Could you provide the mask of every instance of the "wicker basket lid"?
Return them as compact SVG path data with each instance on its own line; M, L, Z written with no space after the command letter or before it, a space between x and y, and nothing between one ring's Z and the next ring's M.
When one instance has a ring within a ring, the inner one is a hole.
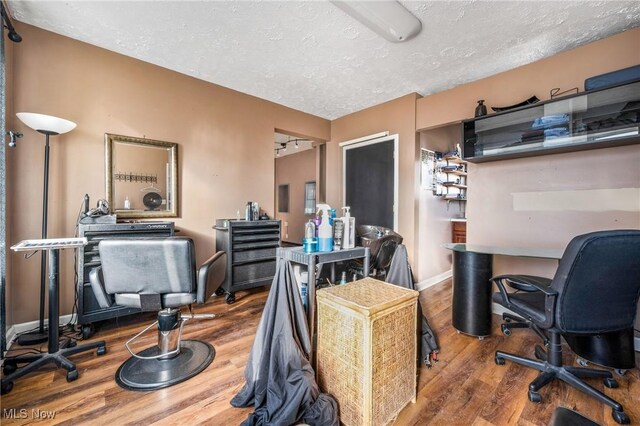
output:
M409 300L416 300L419 294L418 291L407 289L371 278L366 278L361 280L356 281L346 284L318 290L316 294L319 302L324 301L331 301L351 308L364 313L370 315Z

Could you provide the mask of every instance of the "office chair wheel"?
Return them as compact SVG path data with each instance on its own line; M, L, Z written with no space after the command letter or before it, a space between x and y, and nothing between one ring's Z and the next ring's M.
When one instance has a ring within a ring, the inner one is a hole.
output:
M224 295L225 291L222 287L217 288L214 293L216 296L220 296Z
M227 293L225 297L225 301L227 304L231 304L235 303L236 299L235 297L235 293Z
M83 340L89 339L94 333L94 328L92 324L82 325L82 336Z
M621 377L625 375L627 370L623 369L614 369L614 371L617 375L621 376Z
M611 378L604 378L603 381L604 385L608 388L618 388L619 386L618 382L615 379Z
M630 424L630 418L622 411L620 411L612 410L612 416L617 423L620 424Z
M588 361L580 357L577 358L577 362L580 366L584 367L587 367L588 365Z
M507 325L505 324L501 324L501 329L502 333L506 336L510 336L511 335L511 331Z
M96 351L96 354L99 356L105 355L107 353L107 349L106 346L100 346L102 347L98 347Z
M77 370L72 370L68 372L66 378L67 382L71 382L77 380L79 376L79 374Z
M496 355L494 359L496 364L499 365L505 365L505 359Z
M528 395L529 400L532 402L537 403L541 403L542 401L541 395L538 392L529 390Z
M6 364L6 360L5 362L5 364L3 367L3 373L6 375L8 375L16 371L17 369L17 365L13 364Z
M1 389L0 393L3 395L7 394L12 391L13 386L13 382L2 382L1 387Z
M66 347L69 348L71 348L77 346L77 342L75 340L69 339L69 340Z

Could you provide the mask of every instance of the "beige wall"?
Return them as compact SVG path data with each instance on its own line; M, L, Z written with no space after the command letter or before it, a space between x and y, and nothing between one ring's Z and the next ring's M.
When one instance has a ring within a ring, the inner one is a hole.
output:
M628 211L610 196L627 187L637 191L640 186L640 145L629 146L469 165L467 214L468 220L468 242L477 244L551 248L563 249L573 236L597 230L620 228L640 228L640 206L634 206ZM528 65L421 99L417 101L417 128L431 128L473 116L477 99L485 99L488 105L509 105L534 95L547 100L550 88L559 87L563 90L578 86L582 92L585 77L640 64L640 29L635 29ZM496 257L494 273L510 271L551 276L558 263L551 261L539 261ZM586 195L593 198L591 207L578 207L574 201ZM543 203L525 202L535 198ZM561 203L552 198L560 194ZM599 192L587 192L594 189L606 190Z
M346 116L332 121L331 126L331 142L327 144L327 201L333 208L339 208L343 206L342 182L342 149L337 145L341 142L385 131L399 135L399 198L398 213L399 233L403 236L412 264L416 268L418 258L414 259L415 246L415 235L417 227L417 209L418 189L416 184L418 173L418 156L419 146L416 133L415 113L417 94L413 93L391 101ZM358 225L358 217L355 224Z
M272 217L274 212L274 189L273 134L276 128L292 134L302 134L322 140L330 139L329 121L133 59L23 24L16 23L23 40L7 58L10 68L7 83L11 88L6 128L22 131L25 135L18 147L7 152L7 215L8 245L40 235L44 137L18 122L13 112L28 111L60 116L76 122L79 126L70 133L52 138L49 219L50 237L73 236L76 218L84 194L88 193L94 201L105 197L104 132L176 142L179 146L180 217L175 222L183 234L194 238L200 262L213 252L215 243L213 225L216 218L235 217L237 210L243 211L246 200L255 200ZM38 319L37 299L39 291L39 256L27 260L13 252L8 254L9 271L7 304L9 325ZM61 258L61 314L71 313L74 293L73 255L66 251Z
M316 148L281 157L275 159L275 172L276 210L275 217L281 220L282 234L282 239L291 242L301 244L304 234L304 225L308 219L312 219L315 215L304 215L305 182L316 181ZM278 185L289 184L289 213L280 213L277 198Z

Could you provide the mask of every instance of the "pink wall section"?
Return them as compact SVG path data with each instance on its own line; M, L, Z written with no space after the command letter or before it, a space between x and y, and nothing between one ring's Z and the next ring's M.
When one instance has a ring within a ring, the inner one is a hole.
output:
M316 153L317 149L312 149L275 159L275 170L276 210L275 217L281 220L282 238L285 241L301 244L304 234L304 224L315 215L304 215L304 191L306 182L316 181ZM289 213L280 213L277 198L278 185L289 184Z
M640 229L640 204L630 211L622 211L607 201L607 192L615 192L625 188L631 191L640 191L640 145L628 146L468 165L467 242L476 244L563 249L573 236L601 229L627 228ZM536 94L540 99L548 99L549 90L554 87L565 89L578 86L582 92L585 78L602 73L640 64L640 29L635 29L554 56L522 67L417 100L417 129L434 128L472 117L477 99L485 99L488 105L510 105ZM518 271L524 273L550 276L555 270L557 262L495 257L494 273ZM568 206L556 209L546 206L530 207L534 210L521 210L514 205L514 198L535 196L551 200L551 191L565 191ZM604 211L579 210L571 206L571 198L577 199L590 189L605 189L604 193L593 193L593 204L603 206Z
M25 133L17 149L8 150L7 161L8 200L7 205L8 245L40 235L42 188L43 136L17 122L14 113L22 111L38 112L70 119L79 125L74 131L52 139L49 217L50 237L73 236L78 212L84 193L91 195L92 203L105 196L104 132L179 143L180 217L174 221L182 234L195 238L197 258L202 262L215 250L215 234L212 228L216 218L235 218L237 210L243 211L247 200L257 201L272 217L274 210L274 178L273 137L275 129L323 140L330 139L330 121L263 100L23 24L16 23L24 41L15 47L7 59L9 67L6 84L11 85L10 109L7 115L7 127ZM38 318L39 262L37 255L26 261L20 254L8 253L9 272L7 284L8 325L34 320ZM67 250L61 258L61 314L71 313L74 296L73 253Z
M545 100L551 88L581 87L586 77L640 63L640 29L635 29L510 71L423 98L415 93L330 121L196 79L23 24L16 23L24 41L18 45L7 43L7 128L25 133L17 149L7 151L7 245L40 235L43 138L14 119L16 111L38 112L63 117L79 123L76 130L52 139L50 195L50 237L72 236L83 195L87 192L94 200L105 197L104 132L176 142L179 146L180 215L175 225L195 240L199 261L215 250L213 225L216 218L234 217L250 199L274 216L274 186L273 131L330 142L326 145L326 200L335 208L342 206L342 152L340 142L384 131L399 135L399 227L420 280L427 279L449 261L446 254L426 243L432 234L444 238L442 204L428 207L419 186L419 147L430 147L429 130L454 123L452 129L437 137L437 146L445 145L445 139L455 139L457 123L472 116L478 98L490 105L510 105L534 94ZM640 189L640 145L471 165L469 169L468 240L472 243L562 248L573 235L605 228L640 228L640 208L634 211L610 210L600 211L538 208L528 211L514 208L514 195L534 192L565 191L570 198L592 188L617 191L623 188ZM39 270L37 257L28 260L8 252L7 299L9 325L36 319ZM70 313L73 305L73 255L69 252L61 256L62 314ZM549 275L555 264L497 259L495 271L512 270ZM415 131L429 129L421 135Z
M332 121L331 142L327 144L327 200L332 207L341 207L343 202L342 185L342 150L338 143L345 141L389 130L390 135L399 134L399 174L398 231L404 238L403 242L407 247L410 259L414 262L415 240L415 235L417 224L416 208L417 192L416 180L418 175L418 156L419 146L415 129L415 114L416 100L419 95L415 93L360 111ZM356 226L359 220L356 216Z

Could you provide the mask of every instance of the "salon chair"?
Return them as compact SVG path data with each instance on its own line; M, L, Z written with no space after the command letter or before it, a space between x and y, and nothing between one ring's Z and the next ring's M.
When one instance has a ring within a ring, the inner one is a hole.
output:
M91 286L100 306L106 309L114 304L149 311L159 311L157 320L128 341L125 345L131 356L116 372L115 381L125 389L143 391L158 389L174 385L190 378L204 370L215 358L215 348L207 342L191 340L182 340L182 331L185 321L192 319L214 318L212 314L193 314L190 306L194 303L203 304L224 281L226 266L226 252L217 252L196 270L194 242L189 238L179 237L168 238L126 239L103 240L99 244L101 265L90 272ZM133 341L157 324L159 344L136 353L130 348ZM181 314L179 307L187 304L189 313Z
M584 382L581 378L602 378L606 387L615 389L618 385L610 371L585 368L563 365L561 334L596 335L633 328L640 291L640 230L616 230L595 232L575 237L566 248L555 275L551 280L523 275L503 275L492 278L500 291L493 296L494 301L520 316L522 321L528 322L547 336L546 350L536 344L534 353L536 360L496 350L495 363L503 366L507 360L541 371L538 377L530 383L528 396L530 401L540 403L542 399L538 391L553 380L559 379L611 407L614 420L622 425L630 422L621 404ZM507 285L516 288L517 292L507 293Z
M369 262L371 271L370 276L380 279L385 279L389 269L391 261L398 246L403 241L403 237L399 234L388 228L374 225L359 225L356 227L357 241L358 246L369 247L370 251L370 257ZM355 260L356 265L361 266L361 260Z

